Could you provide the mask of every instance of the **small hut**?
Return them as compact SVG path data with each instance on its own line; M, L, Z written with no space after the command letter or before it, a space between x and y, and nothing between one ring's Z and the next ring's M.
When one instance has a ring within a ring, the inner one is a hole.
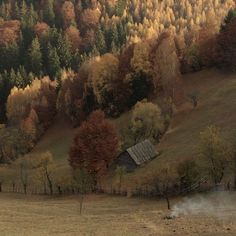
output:
M158 154L158 153L153 145L149 140L145 140L145 141L139 143L129 148L125 151L120 154L115 161L115 166L120 166L125 167L128 172L130 172L132 171L139 166L140 166L155 158Z

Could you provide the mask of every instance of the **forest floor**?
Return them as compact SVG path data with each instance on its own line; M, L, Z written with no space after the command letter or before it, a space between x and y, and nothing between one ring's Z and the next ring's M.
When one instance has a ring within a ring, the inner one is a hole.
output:
M171 219L164 218L171 213L166 210L166 203L162 200L153 200L118 197L114 197L102 195L90 195L85 198L84 208L81 217L79 214L79 204L77 196L73 196L53 198L42 196L27 196L15 194L6 194L0 193L0 200L1 204L0 211L0 236L47 236L51 235L64 236L144 236L180 236L184 235L189 236L220 236L235 235L236 229L236 204L235 206L236 195L230 196L234 204L229 202L224 205L225 209L231 209L227 215L222 215L210 207L212 214L207 211L185 211L185 215L181 213L177 218ZM183 201L182 197L171 201L173 204ZM204 196L205 199L209 198L216 199L210 196ZM224 212L222 206L220 212Z

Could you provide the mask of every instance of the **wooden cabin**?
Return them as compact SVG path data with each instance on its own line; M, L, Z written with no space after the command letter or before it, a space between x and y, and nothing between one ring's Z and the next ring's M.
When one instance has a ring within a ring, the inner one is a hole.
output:
M138 167L150 161L156 157L157 157L158 153L153 145L149 140L145 140L145 141L139 143L129 148L125 151L120 154L117 158L114 163L116 167L119 166L125 167L128 172L130 172L137 168Z

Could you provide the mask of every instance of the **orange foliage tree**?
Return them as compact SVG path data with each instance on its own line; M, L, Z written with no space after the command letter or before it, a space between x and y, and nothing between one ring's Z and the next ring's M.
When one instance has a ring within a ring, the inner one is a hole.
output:
M116 131L113 125L109 121L105 119L104 112L97 110L90 115L87 121L84 122L80 127L77 134L74 139L74 143L70 150L69 157L69 163L73 169L85 169L94 176L101 173L106 170L110 162L116 158L118 147L118 140Z

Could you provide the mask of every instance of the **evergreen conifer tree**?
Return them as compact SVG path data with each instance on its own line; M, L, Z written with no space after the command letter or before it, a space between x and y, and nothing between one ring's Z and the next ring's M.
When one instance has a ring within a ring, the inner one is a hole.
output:
M29 49L29 59L30 71L32 71L35 75L39 76L41 71L42 65L42 54L40 50L40 44L38 38L36 37L32 42L31 47Z
M107 49L105 39L104 34L100 26L99 27L97 33L96 42L96 46L101 55L106 53L107 51Z
M49 43L48 48L48 73L51 78L52 79L54 79L59 75L60 71L60 59L57 53L57 52L56 48L52 47Z
M58 48L57 52L60 59L60 63L62 68L65 67L65 68L69 68L71 65L72 56L71 53L71 44L67 36L63 36L61 33L58 40Z

